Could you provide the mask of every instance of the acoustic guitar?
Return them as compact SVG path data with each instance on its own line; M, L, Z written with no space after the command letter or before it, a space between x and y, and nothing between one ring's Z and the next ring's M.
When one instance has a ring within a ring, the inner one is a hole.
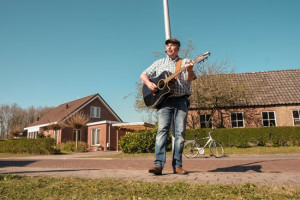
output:
M142 89L143 97L144 102L147 107L156 108L158 108L168 97L174 93L174 89L176 81L175 77L176 77L187 68L187 66L183 66L180 70L172 74L172 73L168 71L164 71L158 76L154 78L150 78L149 80L154 83L155 83L157 87L157 91L155 92L152 91L144 84ZM199 63L205 60L210 54L210 52L206 52L198 56L193 59L193 63Z

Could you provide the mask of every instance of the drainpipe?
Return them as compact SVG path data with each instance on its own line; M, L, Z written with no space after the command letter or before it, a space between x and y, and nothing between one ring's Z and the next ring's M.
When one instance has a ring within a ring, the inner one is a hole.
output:
M119 150L118 145L118 141L119 129L117 127L117 143L116 141L117 145L117 153Z
M2 120L0 118L0 139L2 136ZM28 132L28 131L27 130L27 132Z
M107 124L109 125L109 137L108 135L109 139L109 142L107 146L109 147L109 151L110 150L110 146L111 138L110 139L111 135L111 123Z

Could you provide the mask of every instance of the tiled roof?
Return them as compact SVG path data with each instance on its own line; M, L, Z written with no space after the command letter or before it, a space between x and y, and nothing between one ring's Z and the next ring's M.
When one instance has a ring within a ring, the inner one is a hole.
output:
M293 70L267 71L262 72L244 73L223 74L220 76L226 76L235 84L245 82L247 90L252 91L254 95L248 100L246 104L242 102L240 106L262 106L277 105L296 104L300 104L300 69ZM200 83L201 76L192 83L192 88Z
M79 99L65 103L64 103L53 109L37 121L28 126L29 127L45 124L54 122L58 122L62 120L78 109L86 103L92 99L97 96L101 96L98 94L95 94ZM67 105L67 110L66 108Z

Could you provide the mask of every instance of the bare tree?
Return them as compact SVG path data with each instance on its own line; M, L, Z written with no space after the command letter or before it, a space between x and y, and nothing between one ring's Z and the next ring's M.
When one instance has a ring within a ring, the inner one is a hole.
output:
M10 136L18 138L19 137L20 137L24 129L24 127L20 125L15 125L11 127L10 130L10 134L9 132Z
M191 103L191 109L197 110L199 116L201 111L206 110L211 114L211 122L217 126L223 127L222 116L221 109L227 108L236 106L247 105L247 101L251 99L254 91L250 91L247 85L246 80L238 80L233 68L228 71L230 67L231 63L230 59L226 59L225 61L212 63L206 62L202 68L196 68L201 75L191 84L192 96L190 97ZM215 115L216 112L220 116ZM195 119L198 121L200 119Z
M86 125L89 120L89 118L82 112L78 112L76 113L66 120L65 124L67 125L65 126L73 127L71 128L75 129L76 133L76 149L78 149L78 130L82 128L82 127Z
M53 108L49 107L43 107L35 108L32 106L27 109L25 109L21 108L18 104L14 103L15 104L7 105L9 104L4 104L0 105L0 138L5 139L7 139L10 135L14 135L17 134L16 131L20 133L22 133L25 127L34 122L37 117L41 117L51 109Z
M25 111L19 106L15 103L11 105L4 104L6 105L1 105L0 110L1 132L2 138L7 138L11 135L12 131L15 132L17 128L18 129L19 133L23 131L19 131L19 129L21 129L25 127L25 124L24 119L26 115Z

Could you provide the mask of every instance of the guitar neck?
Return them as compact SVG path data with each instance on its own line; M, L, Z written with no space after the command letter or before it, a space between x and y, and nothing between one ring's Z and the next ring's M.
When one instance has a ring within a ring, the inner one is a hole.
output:
M194 63L199 63L205 60L210 54L210 52L207 52L203 53L204 54L198 56L191 61ZM178 71L171 75L163 81L166 83L167 83L173 79L186 69L187 69L187 66L182 67L179 71Z
M165 79L165 83L168 83L170 81L182 72L186 69L187 69L187 66L182 67L179 71L178 71L174 73L167 78Z

